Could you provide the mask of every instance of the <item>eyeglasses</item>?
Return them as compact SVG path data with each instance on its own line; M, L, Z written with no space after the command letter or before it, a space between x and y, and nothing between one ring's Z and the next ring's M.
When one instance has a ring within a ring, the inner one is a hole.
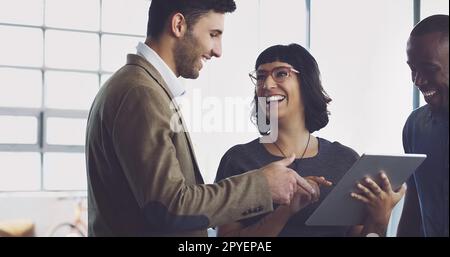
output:
M283 83L287 80L286 79L290 77L292 72L299 74L298 73L300 72L291 67L275 67L270 71L258 70L252 71L249 75L249 76L253 83L256 87L262 87L264 84L269 74L272 76L273 80L277 83Z

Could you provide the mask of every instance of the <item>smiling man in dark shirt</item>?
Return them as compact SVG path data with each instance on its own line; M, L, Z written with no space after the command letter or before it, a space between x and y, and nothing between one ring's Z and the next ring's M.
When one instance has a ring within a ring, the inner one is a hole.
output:
M427 158L414 174L408 182L408 189L406 194L404 208L398 231L398 236L449 236L449 120L449 15L434 15L425 19L415 26L410 35L407 46L407 54L413 82L422 93L427 104L413 111L406 122L403 132L403 145L406 153L415 153L426 154Z

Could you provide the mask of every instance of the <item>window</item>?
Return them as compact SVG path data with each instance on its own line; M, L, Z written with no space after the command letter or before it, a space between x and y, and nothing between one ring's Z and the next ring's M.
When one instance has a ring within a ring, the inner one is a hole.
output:
M0 68L0 78L2 78L2 82L0 85L0 106L7 107L5 106L14 107L37 108L41 107L42 97L42 73L38 70L32 70L12 68ZM22 93L27 91L27 94Z
M28 67L41 67L43 64L43 33L41 29L30 27L17 27L0 25L0 35L2 39L2 46L0 50L0 65L6 65ZM31 44L28 42L34 42Z
M71 72L49 71L45 73L46 85L46 96L45 98L47 107L54 109L88 110L98 90L99 77L98 74L89 73Z
M74 1L62 0L45 0L45 24L50 27L54 27L70 29L74 29L94 31L98 31L100 28L100 21L99 17L100 9L100 1L96 0L78 0ZM79 15L82 14L82 17Z
M0 152L0 162L2 166L0 170L0 185L1 191L20 191L41 190L41 173L40 169L41 165L40 154L32 152Z
M99 35L92 33L85 33L55 30L48 29L45 34L45 63L47 67L59 69L68 69L90 71L95 71L99 70Z
M43 23L43 18L44 0L1 0L0 17L0 23L5 23L31 25L41 26ZM23 7L26 6L26 8Z
M19 116L4 116L0 116L0 127L2 128L2 132L0 135L0 140L5 143L10 144L37 144L37 120L35 117Z
M127 53L134 53L136 44L145 38L147 15L150 0L121 1L117 0L0 0L0 36L2 43L0 50L0 114L0 162L3 166L0 170L0 191L86 191L86 179L84 151L85 134L88 111L99 88L114 71L125 63Z
M141 39L137 37L133 37L110 35L104 35L102 38L102 49L101 53L102 63L102 69L107 72L113 72L123 65L126 60L126 56L122 54L125 49L128 52L135 52L136 43Z

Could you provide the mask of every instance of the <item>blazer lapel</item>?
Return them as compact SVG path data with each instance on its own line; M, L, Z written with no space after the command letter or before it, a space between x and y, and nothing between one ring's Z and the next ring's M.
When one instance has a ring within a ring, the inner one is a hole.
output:
M196 176L198 180L202 183L204 183L201 173L200 173L192 142L187 129L185 123L182 113L179 106L176 101L175 98L169 89L166 83L163 79L159 72L146 60L142 57L138 55L132 54L127 55L127 65L136 65L144 69L149 75L152 79L156 81L161 88L162 88L169 98L174 106L177 113L180 118L180 120L183 130L183 132L188 142L189 150L193 160L194 165L194 169L196 172Z

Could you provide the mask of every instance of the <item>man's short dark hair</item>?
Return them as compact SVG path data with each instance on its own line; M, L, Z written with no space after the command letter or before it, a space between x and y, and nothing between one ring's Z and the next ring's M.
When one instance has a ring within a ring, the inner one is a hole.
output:
M213 11L219 13L232 13L236 8L235 0L152 0L149 10L149 17L147 27L147 37L158 38L162 33L169 18L176 13L180 13L184 15L189 29L193 27L198 20L204 15L210 11Z
M410 34L411 37L420 36L431 33L436 32L441 32L442 34L442 39L447 39L448 41L449 33L449 17L448 15L444 15L438 14L440 15L433 15L426 18L419 22L413 29Z
M320 77L320 71L317 63L313 56L304 48L297 44L291 44L289 45L276 45L268 48L261 53L256 60L255 69L257 69L260 65L277 61L287 63L293 66L300 73L296 75L299 77L302 102L304 106L305 118L305 125L309 132L312 133L319 130L327 125L329 120L329 112L326 105L332 100L323 89ZM252 113L253 119L257 119L258 107L256 92L255 94L254 103L254 113Z

